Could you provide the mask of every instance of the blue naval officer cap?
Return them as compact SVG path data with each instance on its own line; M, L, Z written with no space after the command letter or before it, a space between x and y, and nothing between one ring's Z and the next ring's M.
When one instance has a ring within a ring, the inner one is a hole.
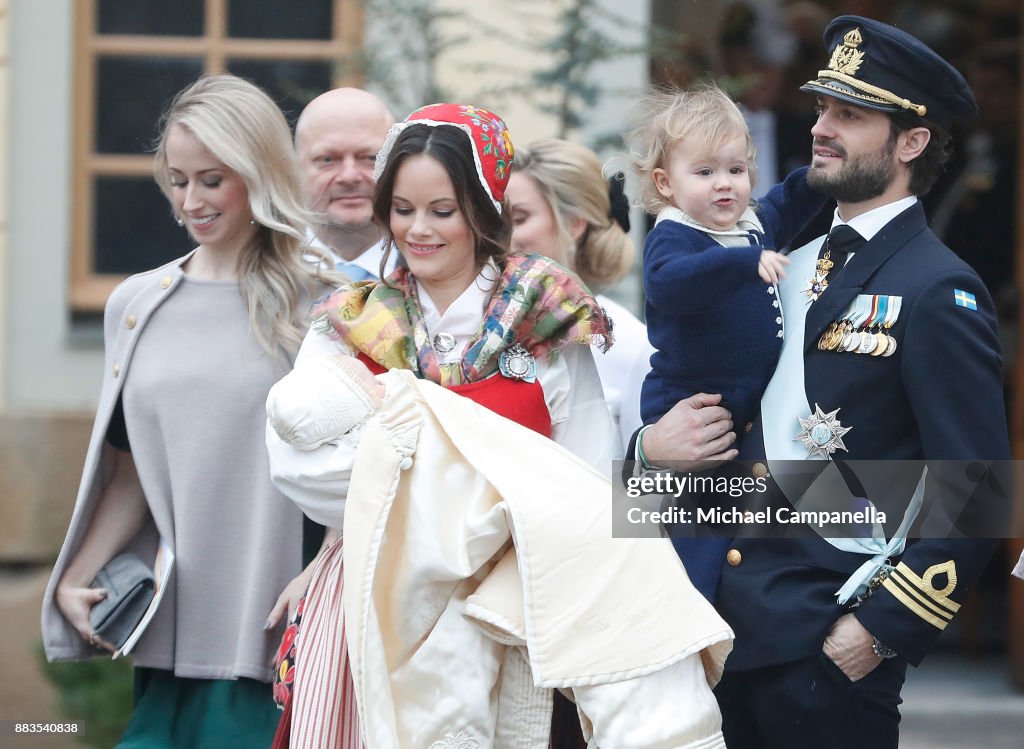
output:
M826 68L818 71L818 78L801 86L801 90L837 98L856 105L889 113L908 111L948 131L953 119L977 114L977 106L970 88L958 70L915 37L888 24L864 17L847 15L832 19L823 35L826 50L831 55Z

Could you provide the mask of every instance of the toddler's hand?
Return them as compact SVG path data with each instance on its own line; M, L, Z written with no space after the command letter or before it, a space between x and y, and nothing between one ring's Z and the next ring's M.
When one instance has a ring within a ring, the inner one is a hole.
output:
M763 250L760 256L758 270L759 275L765 283L772 284L776 284L783 278L785 278L785 267L791 262L788 258L773 250Z

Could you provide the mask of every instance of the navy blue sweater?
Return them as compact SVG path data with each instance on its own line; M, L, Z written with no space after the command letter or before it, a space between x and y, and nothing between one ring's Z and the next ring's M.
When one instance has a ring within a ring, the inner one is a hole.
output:
M720 393L738 427L753 419L778 360L782 342L782 312L773 286L765 283L757 273L761 250L784 248L824 205L827 198L807 187L805 167L796 170L758 202L755 211L764 229L764 246L724 247L706 233L671 220L662 220L647 236L643 253L646 318L650 343L658 350L652 357L652 370L642 387L641 414L644 424L655 422L678 401L699 392Z

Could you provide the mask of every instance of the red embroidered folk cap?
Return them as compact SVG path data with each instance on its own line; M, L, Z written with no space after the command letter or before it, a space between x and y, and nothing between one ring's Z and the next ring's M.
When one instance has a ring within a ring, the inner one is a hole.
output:
M506 125L498 116L488 110L468 105L440 103L423 107L414 111L403 121L392 126L375 162L374 178L379 179L391 150L400 133L410 125L419 124L431 126L455 126L466 132L471 141L478 178L499 213L513 162L514 150Z

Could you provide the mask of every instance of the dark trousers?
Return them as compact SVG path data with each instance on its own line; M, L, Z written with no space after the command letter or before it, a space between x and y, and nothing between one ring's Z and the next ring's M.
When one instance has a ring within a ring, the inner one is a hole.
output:
M854 683L823 653L803 660L747 671L727 672L715 691L722 712L724 737L729 749L898 749L900 692L905 678L906 662L898 658L885 660L872 672Z

